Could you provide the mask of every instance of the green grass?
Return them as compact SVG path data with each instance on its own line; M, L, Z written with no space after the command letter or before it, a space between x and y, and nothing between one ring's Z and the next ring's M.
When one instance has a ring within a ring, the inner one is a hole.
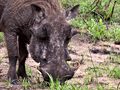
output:
M112 54L111 52L110 57L112 63L120 64L120 55L116 54Z
M3 41L3 35L4 37L3 33L0 32L0 41Z
M0 65L2 61L5 57L6 55L6 54L2 57L0 57Z
M108 71L108 76L110 76L117 79L120 79L120 68L119 70L118 65L114 65L116 66L111 70Z
M27 79L23 79L22 84L22 86L26 89L24 90L28 90L31 85L29 81Z
M31 78L33 78L32 72L34 71L29 67L30 66L25 65L26 69L26 74Z
M82 89L78 84L77 86L73 84L67 84L69 83L61 84L60 83L59 76L56 80L56 82L54 82L52 76L48 74L48 75L50 79L49 87L50 85L49 90L82 90Z

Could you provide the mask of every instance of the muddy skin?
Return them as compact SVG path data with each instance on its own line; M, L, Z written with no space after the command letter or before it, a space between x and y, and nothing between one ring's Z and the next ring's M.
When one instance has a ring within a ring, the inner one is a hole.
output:
M70 67L66 64L66 61L70 61L71 57L69 56L67 47L69 42L72 37L78 33L77 31L72 30L71 26L69 25L67 21L76 17L78 11L79 5L77 5L69 9L65 12L61 7L59 3L59 1L55 0L0 0L0 30L4 33L9 60L9 64L8 77L11 78L12 84L18 85L18 80L17 82L18 77L26 78L27 80L27 76L25 68L25 61L28 56L28 52L29 54L30 53L32 58L37 62L40 63L41 72L44 78L44 80L49 81L49 77L48 77L47 73L53 76L53 78L55 82L58 76L60 77L60 81L63 83L67 80L72 78L74 74L75 69ZM18 72L16 72L16 64L17 60L19 61ZM29 44L29 52L28 51L26 45Z

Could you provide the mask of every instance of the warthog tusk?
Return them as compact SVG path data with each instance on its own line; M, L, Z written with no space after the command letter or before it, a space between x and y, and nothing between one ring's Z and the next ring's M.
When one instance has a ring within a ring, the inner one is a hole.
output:
M36 71L40 74L42 73L38 70Z
M41 74L41 70L42 71L38 65L37 67L37 71L40 75Z

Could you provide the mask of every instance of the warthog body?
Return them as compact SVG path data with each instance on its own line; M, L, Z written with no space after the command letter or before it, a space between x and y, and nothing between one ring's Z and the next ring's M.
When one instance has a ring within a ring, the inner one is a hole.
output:
M72 36L76 34L77 32L71 30L71 25L69 25L66 21L76 17L79 6L79 5L74 6L74 7L67 10L65 13L63 9L62 10L59 1L57 0L0 0L0 31L4 32L5 39L8 52L9 62L10 67L9 68L8 73L8 77L10 77L13 84L17 85L17 79L20 75L23 78L27 78L27 75L25 69L25 61L28 55L28 51L26 45L29 44L29 49L31 56L35 61L39 63L40 61L40 65L39 67L42 74L44 78L44 80L49 81L49 78L47 74L48 73L53 77L54 81L55 81L58 76L59 76L61 82L63 82L73 77L74 73L74 68L69 67L66 63L66 61L71 60L71 59L68 53L67 46ZM18 72L16 74L16 64L18 58L19 62Z

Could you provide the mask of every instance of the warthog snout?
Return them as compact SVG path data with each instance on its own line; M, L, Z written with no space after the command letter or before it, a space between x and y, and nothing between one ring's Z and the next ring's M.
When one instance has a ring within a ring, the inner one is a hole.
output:
M75 71L79 68L80 64L77 65L76 67L69 67L67 64L63 67L63 66L58 66L57 68L53 66L52 68L45 68L43 67L43 68L40 68L40 66L37 66L37 68L40 71L39 73L41 72L44 78L44 80L49 82L50 81L50 77L48 76L51 75L52 76L54 81L56 81L56 79L59 77L61 83L64 83L67 80L71 79L73 76ZM49 65L45 67L49 67ZM53 72L53 70L56 70ZM48 75L48 74L50 74Z

